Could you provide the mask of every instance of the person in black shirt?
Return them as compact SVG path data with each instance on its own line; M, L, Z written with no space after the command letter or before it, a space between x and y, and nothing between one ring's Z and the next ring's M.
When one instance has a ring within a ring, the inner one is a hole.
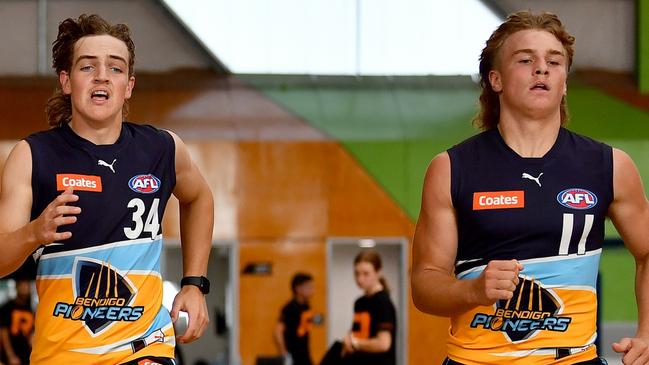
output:
M31 288L31 284L30 280L24 279L16 279L16 298L8 302L0 308L0 335L2 342L2 359L6 364L13 365L29 364L29 360L31 352L31 342L34 329L34 315L31 306L31 299L30 294Z
M309 333L313 318L313 314L310 309L309 301L313 294L313 279L311 275L303 273L296 273L291 282L291 286L293 294L293 298L282 308L280 317L275 330L275 340L279 350L286 360L285 363L296 365L312 365L312 362L309 349Z
M382 264L380 255L375 250L363 250L356 257L354 261L354 274L357 285L364 291L364 295L356 300L354 307L354 320L352 330L344 337L342 353L344 363L358 365L396 365L395 343L396 325L396 311L389 295L387 283L381 272Z

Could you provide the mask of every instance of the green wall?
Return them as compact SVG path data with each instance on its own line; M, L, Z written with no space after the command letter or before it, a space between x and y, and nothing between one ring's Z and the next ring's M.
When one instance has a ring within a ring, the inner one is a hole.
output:
M600 263L601 297L599 303L602 317L604 321L637 321L637 307L634 294L635 272L635 263L633 257L626 248L619 246L617 247L606 247L603 252Z
M637 25L636 29L637 41L637 75L639 88L642 93L649 93L649 0L637 0Z

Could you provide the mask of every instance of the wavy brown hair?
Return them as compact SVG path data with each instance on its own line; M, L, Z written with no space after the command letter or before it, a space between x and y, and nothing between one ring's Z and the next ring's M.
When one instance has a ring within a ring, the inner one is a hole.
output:
M474 124L484 130L495 128L499 122L500 112L499 94L492 89L489 79L489 74L494 68L499 51L508 37L516 32L524 30L544 30L554 35L562 44L566 52L567 60L567 71L571 67L574 51L573 47L575 38L569 34L557 16L548 12L534 14L528 11L521 11L509 15L506 21L499 26L491 35L481 53L479 66L481 94L479 98L480 110L473 120ZM569 120L565 95L560 104L561 125L565 124Z
M73 61L75 43L84 36L99 35L110 35L124 42L129 52L128 68L129 66L128 77L134 76L135 46L132 40L129 27L124 24L118 24L112 25L98 15L81 14L77 19L69 18L59 24L57 37L53 44L52 52L53 60L52 66L55 70L57 77L63 71L70 73ZM50 126L59 126L70 121L72 114L71 96L63 93L60 84L47 102L46 109L47 120ZM123 119L128 115L128 103L126 100L122 109Z

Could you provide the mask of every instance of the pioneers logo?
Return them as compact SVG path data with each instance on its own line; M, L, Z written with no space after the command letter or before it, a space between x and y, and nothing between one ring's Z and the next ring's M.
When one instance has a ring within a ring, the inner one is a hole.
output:
M73 274L75 299L72 303L59 302L55 305L53 316L60 317L76 321L82 321L93 336L98 334L114 322L125 321L129 322L138 320L143 315L144 307L140 306L130 306L134 298L134 292L132 284L124 277L120 275L114 267L103 262L98 262L88 258L76 258L75 267Z
M572 188L561 191L557 196L557 201L562 205L568 208L583 210L592 208L596 205L598 200L595 194L585 189L577 188Z
M129 180L128 184L131 189L132 190L139 193L149 194L154 193L160 189L161 183L160 179L155 176L151 174L135 175Z
M474 192L473 199L473 210L503 209L518 208L524 208L525 204L524 191L508 191L486 192Z
M534 279L529 280L520 277L520 281L511 300L499 300L496 304L496 309L494 314L477 313L471 323L471 328L480 328L502 332L510 342L520 342L530 338L539 331L548 331L563 332L567 330L572 318L559 316L560 305L558 300L554 297L553 293L541 287Z

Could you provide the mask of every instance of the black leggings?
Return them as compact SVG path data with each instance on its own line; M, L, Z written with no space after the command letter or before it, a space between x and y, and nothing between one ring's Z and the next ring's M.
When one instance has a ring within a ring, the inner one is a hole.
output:
M607 365L607 363L605 360L598 358L594 358L594 359L577 363L573 364L574 365ZM448 358L446 358L442 364L443 365L465 365L463 364L455 361Z

